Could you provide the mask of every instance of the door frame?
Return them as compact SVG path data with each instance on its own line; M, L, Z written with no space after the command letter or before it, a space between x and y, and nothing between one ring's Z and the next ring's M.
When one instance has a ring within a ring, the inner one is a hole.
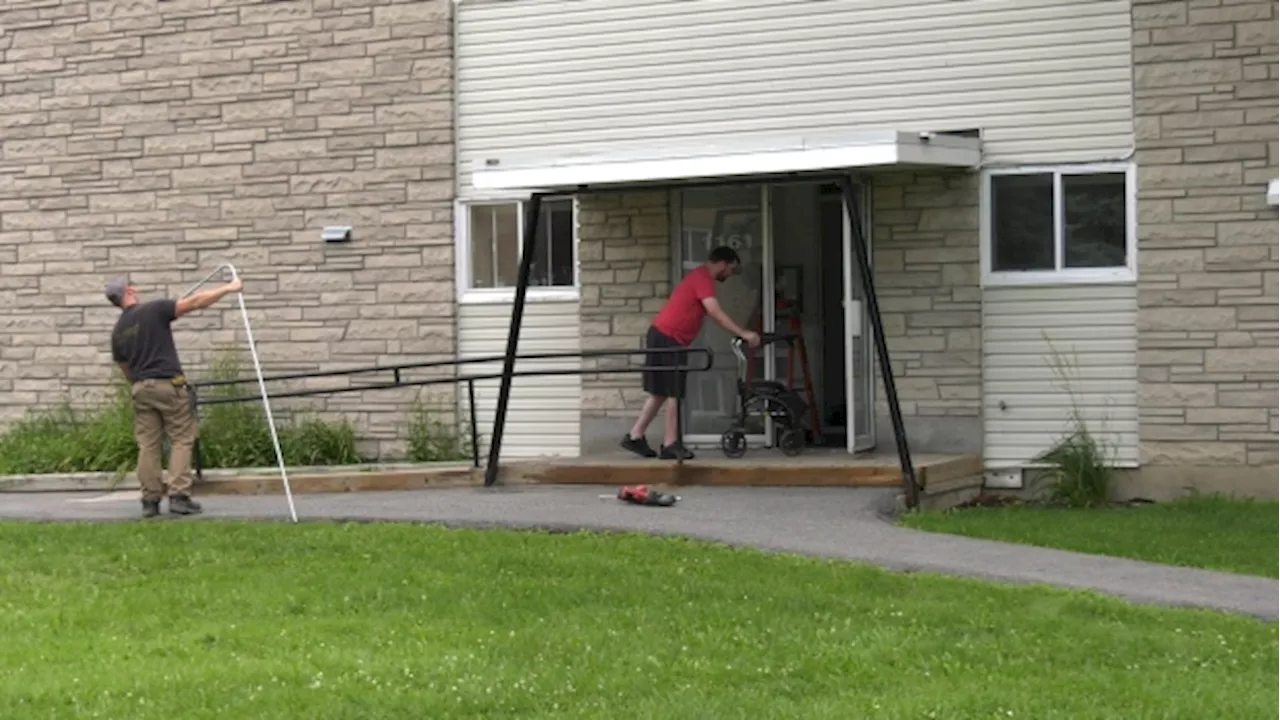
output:
M854 290L860 290L860 276L854 264L852 234L852 223L847 207L841 198L842 221L843 292L842 304L844 311L846 422L846 452L852 454L873 450L876 446L875 346L866 300L853 301ZM870 268L874 268L871 212L872 196L870 179L854 177L862 233L866 254L865 261ZM856 403L859 394L865 397L867 412L867 428L858 427ZM856 345L861 345L862 364L856 363L854 350Z
M773 304L765 302L765 298L773 296L774 280L771 271L773 263L773 237L769 205L770 199L770 183L762 181L749 184L758 187L761 219L760 244L762 274L760 303L762 329L766 332L773 332L776 309ZM685 273L683 252L684 248L683 206L681 191L679 187L668 190L668 202L672 241L668 245L671 250L670 272L672 290L683 278ZM697 449L719 448L721 444L721 434L687 433L682 437L686 446ZM754 446L772 446L772 423L767 419L763 433L747 434L747 442ZM774 379L774 360L771 353L761 355L765 360L762 366L767 379ZM686 402L681 403L681 425L687 428L690 424L687 401L690 392L686 391ZM696 373L690 375L688 386L693 386L697 377Z
M850 330L854 327L856 311L850 312L849 301L860 278L853 264L851 225L848 210L840 199L843 222L842 244L843 250L842 305L845 309L844 358L846 415L846 451L851 453L873 450L876 444L875 410L874 345L865 301L861 303L860 331L856 337ZM760 180L762 292L760 313L764 332L775 332L776 305L769 300L773 297L776 269L771 207L773 188L788 185L811 184L815 181L799 179L778 181ZM667 191L671 230L669 247L672 251L670 266L672 288L684 277L684 247L683 206L679 187ZM872 219L870 177L851 175L859 197L863 233L869 265L873 256L871 237ZM687 434L683 439L688 446L696 448L720 447L720 434ZM854 400L857 392L865 393L869 409L869 428L857 428ZM748 435L748 443L772 448L772 422L766 418L764 434ZM762 353L764 378L776 381L777 370L775 353ZM865 368L860 377L854 365L854 342L861 343ZM689 411L682 402L681 415ZM687 427L688 417L684 416L681 423Z

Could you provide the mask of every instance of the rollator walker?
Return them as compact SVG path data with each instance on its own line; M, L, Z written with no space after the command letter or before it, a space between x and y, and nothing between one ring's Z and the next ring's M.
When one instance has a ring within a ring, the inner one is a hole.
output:
M737 391L738 409L733 425L721 435L721 449L728 458L741 458L747 451L747 422L750 417L768 418L772 421L774 437L772 444L788 456L797 456L803 451L806 441L805 419L809 406L798 392L777 381L752 379L748 375L749 366L745 341L736 337L729 343L738 363ZM760 335L760 348L779 342L794 343L796 336L791 334L764 333Z

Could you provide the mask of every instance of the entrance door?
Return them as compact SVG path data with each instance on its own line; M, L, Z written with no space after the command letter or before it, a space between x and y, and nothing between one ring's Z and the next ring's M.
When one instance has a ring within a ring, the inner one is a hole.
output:
M846 407L848 411L847 451L851 453L873 449L876 443L874 389L873 341L862 280L854 251L853 226L846 206L842 198L840 203L843 229L844 314ZM865 261L871 268L871 254L869 207L869 191L866 185L855 185L854 194L860 220L860 228L867 254Z
M746 327L761 327L767 332L773 329L772 306L764 301L770 291L772 276L766 269L773 264L769 256L766 188L761 185L738 185L677 190L672 197L679 248L674 276L680 278L704 263L710 250L719 245L733 246L742 259L741 273L729 278L717 288L717 299L727 314ZM688 445L719 447L721 434L732 425L738 409L737 380L742 370L731 350L732 335L709 319L703 326L693 345L711 349L715 363L710 371L689 374L686 399L682 406L684 436ZM747 426L749 443L764 444L766 428L757 424ZM772 362L766 367L756 362L756 376L772 379Z
M673 277L681 279L704 262L710 250L720 244L736 248L742 260L742 272L717 287L717 297L724 311L745 327L773 333L777 320L776 291L781 290L796 300L795 307L812 327L805 335L819 418L825 430L837 429L845 438L833 438L850 453L875 447L873 359L870 330L860 277L853 257L850 221L837 187L800 182L772 185L746 185L683 189L673 193L672 204L678 248ZM719 447L721 434L732 425L738 409L737 380L744 371L731 351L732 336L713 321L705 322L694 344L712 350L714 361L712 371L690 374L682 415L686 443L696 447ZM788 367L785 347L756 352L757 361L752 364L754 379L776 380ZM753 446L771 445L772 428L758 418L748 418L748 440ZM861 209L867 207L865 186L855 187ZM860 209L865 237L869 237L868 215ZM803 388L800 369L795 372L797 390Z

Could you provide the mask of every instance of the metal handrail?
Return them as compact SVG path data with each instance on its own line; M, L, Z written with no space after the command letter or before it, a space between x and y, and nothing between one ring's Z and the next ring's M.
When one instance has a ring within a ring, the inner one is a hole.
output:
M348 377L359 374L392 371L395 377L390 382L334 388L318 388L270 393L270 400L338 394L352 392L463 383L467 385L473 467L480 468L478 425L475 398L475 383L484 380L502 379L502 372L406 380L401 376L404 370L457 366L506 360L504 355L474 358L358 368L323 372L296 373L252 378L190 382L193 410L203 406L241 403L262 400L266 393L265 386L267 382L332 377ZM516 356L516 361L621 357L643 354L682 354L703 358L700 365L650 367L546 369L518 370L511 377L591 375L652 372L696 373L711 370L714 359L713 352L705 348L656 348L632 350L596 350L576 352L542 353ZM223 387L258 382L264 395L201 398L200 388ZM195 471L198 479L203 480L203 465L198 438L194 450Z
M389 365L381 365L330 371L321 371L264 376L266 382L333 377L340 377L391 371L402 372L406 370L435 368L499 362L505 359L504 354L479 357ZM711 363L711 351L703 348L656 348L632 350L594 350L571 353L562 352L517 355L517 360L525 361L533 360L576 359L604 357L623 357L640 354L669 354L680 353L705 355ZM257 378L239 378L235 379L203 381L195 384L201 387L230 386L257 382ZM599 370L584 370L582 374L597 374L605 371ZM710 365L699 370L688 367L688 371L704 371L710 369ZM638 371L646 368L634 368Z

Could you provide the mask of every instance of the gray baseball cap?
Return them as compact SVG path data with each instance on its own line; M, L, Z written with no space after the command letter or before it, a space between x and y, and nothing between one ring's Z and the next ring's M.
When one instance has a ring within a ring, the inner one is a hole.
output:
M117 278L107 281L105 288L105 295L115 306L120 306L123 301L126 291L133 286L127 279L121 278Z

